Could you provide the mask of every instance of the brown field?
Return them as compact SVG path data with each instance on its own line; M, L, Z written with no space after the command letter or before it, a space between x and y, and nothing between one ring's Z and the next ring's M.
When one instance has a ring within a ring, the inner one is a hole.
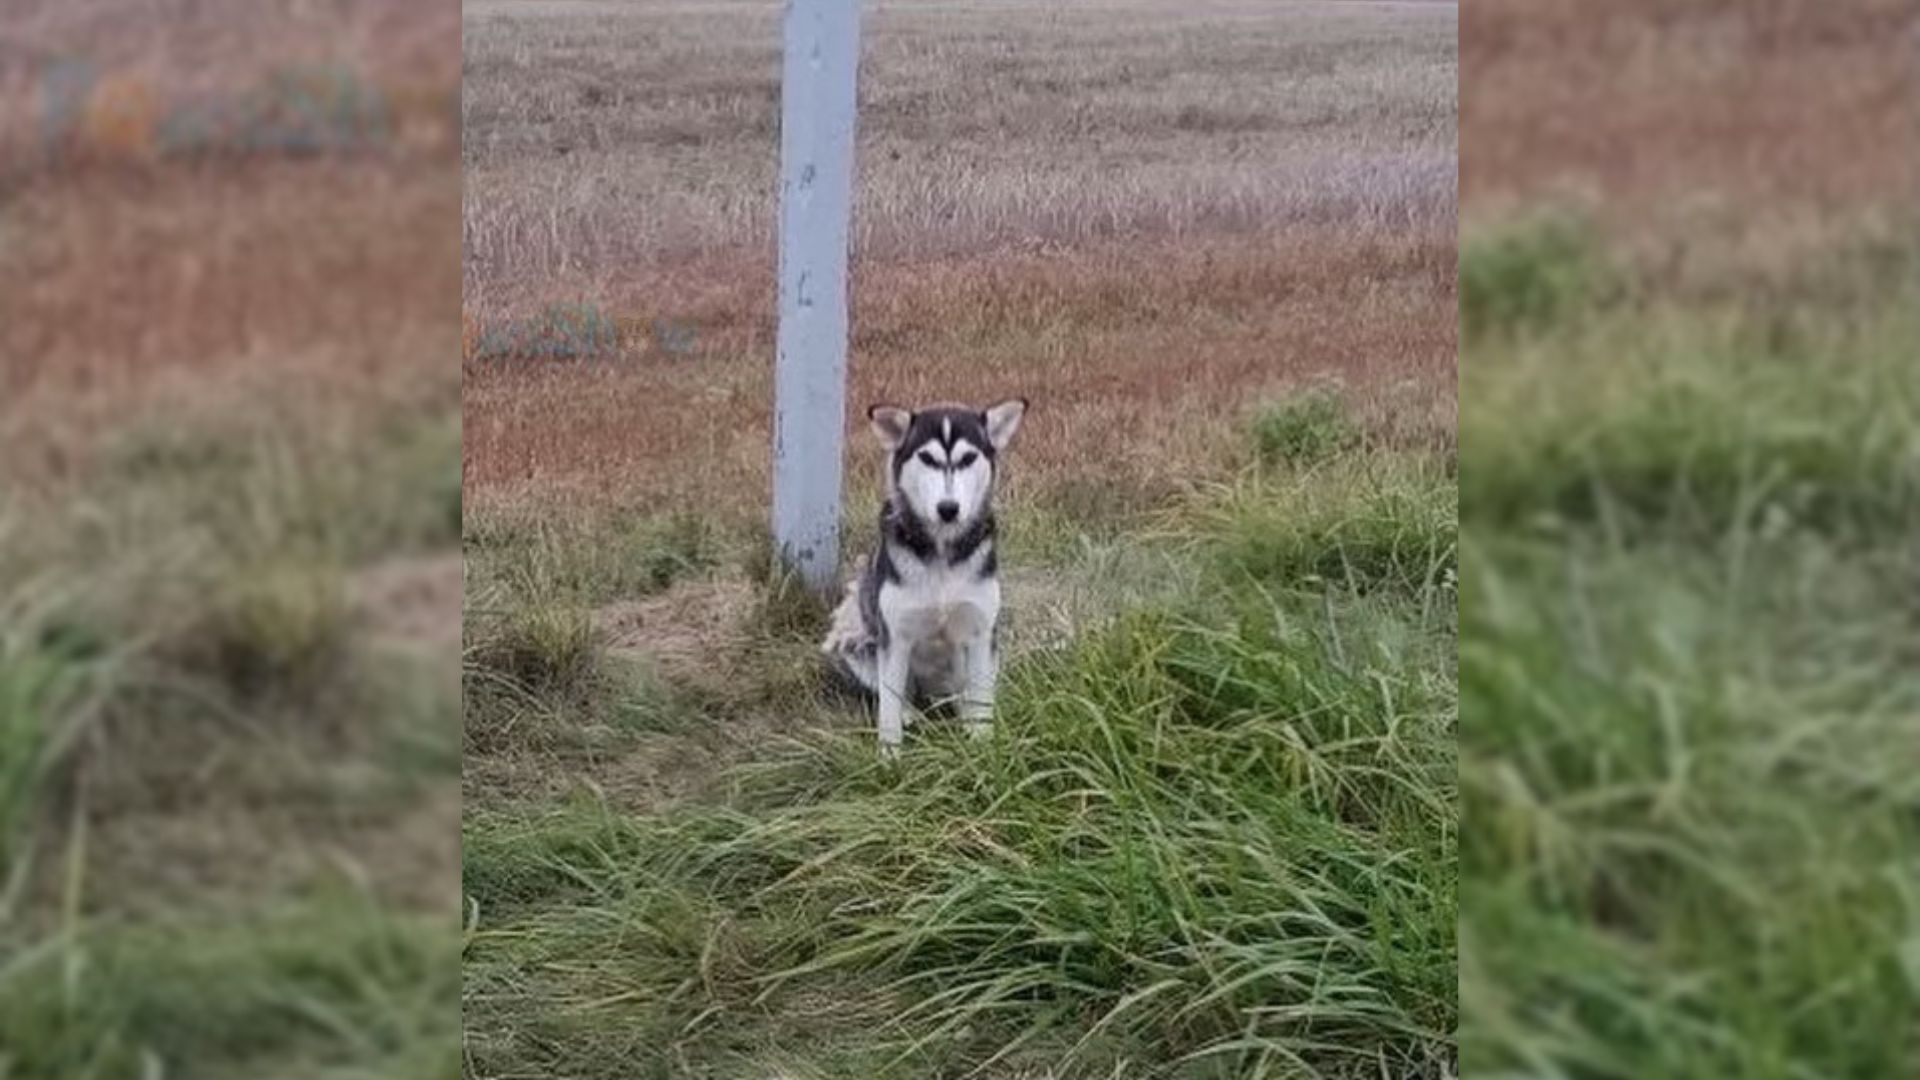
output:
M1597 197L1620 214L1648 212L1689 194L1755 203L1814 203L1830 207L1910 194L1920 173L1920 130L1914 110L1913 7L1902 0L1771 0L1759 4L1730 0L1630 0L1599 7L1571 0L1475 0L1462 18L1462 199L1469 209L1510 199L1567 192Z
M44 466L62 464L99 419L206 397L298 378L329 386L328 399L388 392L425 374L442 379L454 332L453 219L458 193L454 6L354 0L319 13L300 3L210 4L179 0L150 4L30 0L9 7L7 40L0 44L0 346L1 448L40 457L9 479L45 479ZM239 102L285 71L343 72L387 100L391 133L370 149L314 156L247 144L242 133L204 153L169 151L167 118L204 102ZM69 123L50 132L51 69L77 60L93 73Z
M1883 241L1905 229L1920 182L1920 69L1913 57L1914 9L1903 0L1771 0L1767 2L1640 0L1598 6L1569 1L1475 0L1461 19L1461 206L1469 224L1543 201L1571 203L1600 218L1619 244L1667 273L1669 285L1738 276L1748 288L1772 289L1839 244Z
M1058 494L1083 486L1087 463L1102 462L1102 502L1132 509L1219 465L1247 407L1290 386L1335 379L1371 424L1398 441L1450 440L1454 335L1454 7L1446 4L1257 4L1216 0L1194 7L1109 2L1067 14L1029 4L881 4L865 20L855 220L850 413L875 400L975 399L1022 392L1036 403L1019 473L1028 490ZM769 4L469 4L465 108L466 486L471 511L572 504L688 507L749 519L763 508L770 409L778 104L778 10ZM555 302L596 304L620 327L620 347L589 362L484 358L474 346L493 328ZM660 347L658 322L692 334L683 351Z

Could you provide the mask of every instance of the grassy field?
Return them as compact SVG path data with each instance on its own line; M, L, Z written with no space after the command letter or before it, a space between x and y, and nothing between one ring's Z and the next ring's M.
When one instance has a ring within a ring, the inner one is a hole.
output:
M1920 515L1920 369L1914 365L1916 264L1910 205L1916 148L1911 57L1896 42L1911 16L1890 5L1636 3L1622 12L1478 3L1462 26L1464 231L1462 262L1462 591L1460 774L1466 835L1460 930L1463 1073L1473 1076L1660 1077L1881 1077L1920 1070L1920 785L1920 668L1915 654ZM1591 117L1577 132L1553 117Z
M1454 29L1452 6L1256 5L1216 2L1194 11L1125 5L1069 18L1036 6L972 10L905 4L875 4L865 24L853 282L852 399L984 398L1015 382L1040 408L1047 434L1027 445L1022 483L1036 489L1078 489L1078 454L1104 456L1115 503L1148 504L1221 455L1250 402L1316 378L1339 377L1366 424L1407 444L1437 445L1452 439ZM770 416L779 12L757 4L650 6L477 4L466 21L467 483L477 511L510 513L515 503L654 504L759 519ZM615 328L611 348L590 334L589 364L531 364L481 347L554 305L589 305Z
M459 449L458 338L455 8L394 10L377 3L336 4L324 20L300 3L26 3L10 4L0 59L0 1076L443 1077L457 1073ZM370 112L298 111L315 85L381 103L382 124L361 126Z
M1449 1076L1455 1066L1454 14L1450 5L1221 4L1178 12L1117 3L1070 15L1034 6L877 5L871 12L862 76L851 389L852 401L1032 398L1001 499L1012 658L991 743L918 724L897 768L877 762L869 717L821 688L818 607L765 568L778 12L757 5L474 4L466 17L466 477L465 1056L469 1076ZM868 547L880 452L850 424L848 543ZM543 318L591 328L585 349L498 348Z

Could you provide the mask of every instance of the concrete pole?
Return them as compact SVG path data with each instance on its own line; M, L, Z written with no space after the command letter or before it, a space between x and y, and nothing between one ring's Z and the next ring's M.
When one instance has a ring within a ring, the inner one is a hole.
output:
M848 258L859 45L859 0L787 0L784 17L785 50L782 89L779 279L773 463L773 533L780 557L813 590L831 593L837 576L848 328Z

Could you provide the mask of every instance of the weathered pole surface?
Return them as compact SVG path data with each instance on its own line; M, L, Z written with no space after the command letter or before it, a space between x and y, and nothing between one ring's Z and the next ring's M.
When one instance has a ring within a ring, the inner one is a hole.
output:
M784 58L782 92L779 280L773 464L773 534L781 559L810 587L825 594L834 587L838 560L848 326L847 270L855 127L859 0L787 0L784 17Z

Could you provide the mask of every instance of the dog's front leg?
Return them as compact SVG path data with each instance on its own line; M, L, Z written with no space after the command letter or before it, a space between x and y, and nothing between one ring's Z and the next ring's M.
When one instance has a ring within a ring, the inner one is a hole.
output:
M881 648L878 655L877 719L879 747L882 755L889 758L897 756L902 739L910 673L910 652L903 644L895 641Z
M991 733L991 723L996 693L997 673L997 662L990 637L983 636L967 645L964 650L964 691L960 707L960 713L969 733L976 737L983 737Z

